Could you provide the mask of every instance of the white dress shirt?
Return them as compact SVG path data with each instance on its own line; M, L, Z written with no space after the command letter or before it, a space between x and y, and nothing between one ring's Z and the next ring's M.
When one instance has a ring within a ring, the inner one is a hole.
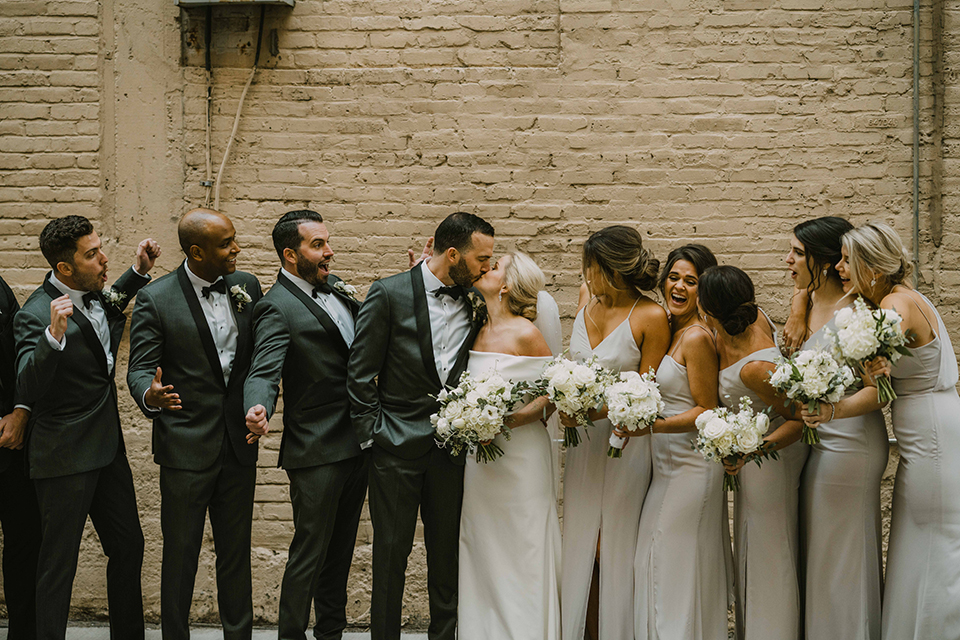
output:
M305 280L289 272L285 268L281 270L281 274L290 280L319 306L324 310L337 326L348 347L352 345L355 334L355 326L352 314L345 302L333 293L317 293L316 297L313 297L314 286Z
M62 283L56 276L55 272L51 272L49 279L50 283L62 294L68 295L73 305L90 322L100 341L106 357L108 373L112 372L114 365L114 358L112 353L109 326L106 313L98 297L92 300L88 309L84 304L83 297L88 292L75 290ZM48 327L45 333L47 340L51 347L57 350L63 350L66 345L66 333L59 342L54 339ZM134 273L142 277L148 278L138 272L133 268Z
M232 307L234 303L231 298L229 288L225 294L211 291L206 299L202 294L202 288L210 286L222 278L209 282L195 275L187 265L185 260L184 265L188 279L193 286L216 347L225 383L229 383L230 375L236 353L239 333Z
M434 357L441 382L445 384L451 371L455 364L460 349L470 332L470 307L465 295L456 301L449 295L435 296L436 291L444 285L429 269L426 261L421 266L430 321Z

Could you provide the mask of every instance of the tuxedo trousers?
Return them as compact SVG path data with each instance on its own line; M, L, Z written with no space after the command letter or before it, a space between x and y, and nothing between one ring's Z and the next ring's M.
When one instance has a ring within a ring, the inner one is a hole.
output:
M367 487L366 457L362 455L333 463L288 470L295 529L281 585L278 636L280 640L305 640L312 600L315 610L316 620L313 636L319 640L339 640L346 626L347 583L355 546L359 522Z
M398 640L400 636L401 611L407 563L415 537L418 509L422 521L428 573L427 577L430 617L428 640L454 640L456 636L458 593L459 533L463 491L464 466L454 463L446 451L433 446L427 454L415 459L400 458L373 443L370 454L369 491L370 512L374 531L373 556L373 582L371 608L371 640Z
M256 465L240 465L229 441L225 436L219 458L210 468L200 471L185 470L164 466L160 469L162 552L161 579L161 631L163 640L187 640L190 634L189 619L206 517L208 512L212 528L216 557L216 574L218 605L224 640L250 640L253 624L251 564L251 533L254 494L256 485Z
M39 605L37 615L37 637L41 640L61 640L65 638L73 583L78 563L79 550L86 520L89 515L108 561L106 574L110 635L112 639L135 640L144 638L144 626L141 579L144 544L131 471L121 443L114 458L107 466L91 471L59 477L34 479L41 520L42 537L40 549L36 592Z
M0 474L0 522L3 532L3 548L2 567L5 601L8 614L7 640L31 640L36 637L36 579L41 537L40 515L34 486L26 475L24 450L9 451L9 465Z

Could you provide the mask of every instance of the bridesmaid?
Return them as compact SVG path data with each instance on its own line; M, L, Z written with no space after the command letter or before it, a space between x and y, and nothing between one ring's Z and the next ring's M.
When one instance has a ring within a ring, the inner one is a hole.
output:
M633 566L641 508L649 482L651 464L648 438L628 445L620 459L610 459L606 454L611 427L605 409L592 416L594 427L588 427L580 445L567 450L564 483L564 524L561 591L562 637L584 639L595 562L599 564L599 637L605 639L630 639L634 632L634 585ZM668 348L670 335L666 313L660 305L642 294L656 287L659 263L643 248L641 234L627 226L611 226L592 234L583 247L583 271L586 285L581 287L580 304L570 342L571 358L582 361L596 355L602 365L616 371L657 369ZM576 425L569 416L560 416L566 425Z
M888 454L887 432L874 386L865 386L834 405L822 404L818 415L802 413L808 425L817 429L822 442L812 446L801 478L801 549L805 570L805 637L812 640L834 637L850 640L879 640L882 591L880 485ZM836 331L834 312L853 303L853 296L846 296L835 265L841 258L841 238L853 225L839 217L822 217L796 225L786 261L792 279L810 305L806 313L805 330L809 336L801 348L830 347L825 331Z
M718 359L713 335L700 319L696 302L700 274L718 263L708 247L692 243L671 251L658 281L670 319L672 338L670 349L656 373L665 407L662 417L652 425L653 474L640 519L635 566L636 640L727 640L727 566L731 563L729 542L720 533L727 525L721 466L705 460L690 444L695 437L697 416L718 404ZM634 437L649 431L645 429L629 433Z
M798 508L800 476L809 448L798 442L803 424L792 416L768 381L779 353L775 345L773 325L767 318L759 318L753 284L747 274L732 265L709 268L700 276L698 299L708 327L716 331L719 360L719 394L722 403L732 408L738 407L741 396L750 396L755 412L771 408L777 415L772 416L770 429L764 439L766 450L779 450L780 460L767 460L761 468L751 464L743 468L743 460L730 471L740 470L741 488L735 495L734 537L737 640L797 640L801 633L801 596L798 572L799 539Z
M886 224L867 224L847 232L843 238L843 255L837 267L846 291L859 294L878 307L896 310L903 318L902 329L913 338L908 344L913 356L902 358L893 369L882 357L870 368L873 374L892 374L893 388L898 397L892 404L893 427L899 443L900 460L896 476L882 615L882 637L886 640L960 638L960 463L960 397L957 393L958 370L956 357L942 319L928 299L904 283L912 269L897 233Z

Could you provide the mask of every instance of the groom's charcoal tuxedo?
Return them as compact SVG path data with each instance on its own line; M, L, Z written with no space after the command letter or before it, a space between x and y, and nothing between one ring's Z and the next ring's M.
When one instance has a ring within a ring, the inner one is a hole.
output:
M30 640L36 636L36 578L41 535L40 518L34 486L28 479L25 464L24 450L0 449L0 520L3 530L3 578L5 598L8 612L8 640ZM10 286L0 277L0 416L8 416L16 406L16 351L14 337L14 318L20 307Z
M428 561L428 584L431 618L429 630L431 639L453 640L456 632L459 526L462 499L464 455L453 457L436 446L430 416L440 408L435 398L442 388L457 385L480 325L472 319L467 337L461 345L451 345L458 354L446 381L439 378L433 347L432 329L421 265L408 271L373 283L358 316L356 337L348 366L348 387L354 420L361 444L370 446L370 507L374 533L373 584L371 611L372 640L398 639L407 559L412 548L418 508L423 522ZM471 301L463 297L467 313L472 314Z
M206 513L210 516L217 557L218 604L225 640L249 638L252 631L251 536L253 501L256 482L257 444L247 444L242 392L253 348L252 331L253 308L262 292L254 275L240 271L224 276L227 293L210 293L210 300L228 305L237 329L236 350L227 383L218 354L218 348L185 263L140 292L133 314L130 335L130 360L127 377L129 391L145 415L153 420L153 459L160 465L161 517L163 548L161 579L161 625L164 639L189 637L188 622ZM162 385L171 385L183 404L180 410L154 410L144 404L144 397L159 366L162 370ZM241 286L253 301L241 305L230 290Z
M349 347L333 318L318 303L283 272L254 310L255 349L249 376L244 385L244 406L248 409L259 404L265 406L268 418L274 414L281 380L284 387L283 430L278 464L288 473L296 529L281 587L278 631L280 640L302 639L309 622L311 599L316 609L315 635L319 640L339 639L346 625L347 581L367 484L367 470L351 420L346 388ZM355 319L360 306L356 301L334 288L333 293ZM340 279L331 274L327 283L333 287Z
M63 638L66 631L72 587L84 525L89 513L107 557L107 585L111 630L120 638L144 638L140 574L144 545L131 471L125 454L114 379L118 349L126 319L123 310L148 279L129 269L113 284L120 300L111 304L101 293L96 297L105 315L113 366L109 368L104 346L91 320L76 306L68 320L62 350L54 349L45 335L51 319L50 303L64 294L50 282L49 273L15 318L17 353L17 401L31 408L26 447L30 476L34 480L41 516L42 538L37 580L37 599L41 609L37 616L38 638Z

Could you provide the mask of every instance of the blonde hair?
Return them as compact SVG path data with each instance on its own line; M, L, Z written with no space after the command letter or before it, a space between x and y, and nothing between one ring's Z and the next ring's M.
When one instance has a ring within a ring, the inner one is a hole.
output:
M504 283L508 289L506 294L509 311L513 314L534 321L537 316L537 300L539 291L543 289L545 284L545 278L542 271L532 258L521 252L517 251L505 254L511 258L504 271Z
M894 229L885 223L867 223L846 232L842 239L842 245L847 251L852 285L856 291L863 292L871 288L869 271L874 272L887 279L891 285L901 284L911 275L913 268L900 238Z

